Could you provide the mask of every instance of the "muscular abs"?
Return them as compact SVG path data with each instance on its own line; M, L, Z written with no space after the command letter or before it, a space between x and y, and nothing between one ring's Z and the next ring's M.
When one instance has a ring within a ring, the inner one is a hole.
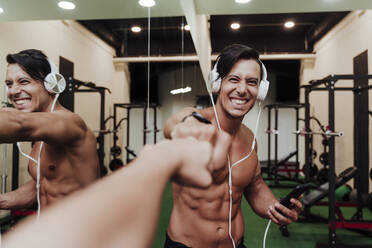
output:
M228 231L229 211L229 203L228 168L226 164L226 170L221 174L222 178L214 181L221 183L214 183L212 186L205 190L194 189L173 184L173 208L168 233L173 240L183 243L194 248L201 247L231 247L231 242ZM238 244L243 236L244 232L244 222L240 207L243 193L250 183L255 173L257 162L257 156L254 152L250 158L239 165L233 168L232 177L233 185L232 189L233 193L232 216L232 233L236 243ZM232 156L233 161L240 159L234 154Z

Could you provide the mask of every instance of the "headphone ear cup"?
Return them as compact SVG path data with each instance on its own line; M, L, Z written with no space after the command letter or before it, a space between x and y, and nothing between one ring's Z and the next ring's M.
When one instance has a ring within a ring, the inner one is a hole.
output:
M207 89L209 93L218 93L220 88L221 80L217 71L217 67L215 66L211 72L210 72L208 76L208 80Z
M50 73L45 77L44 81L44 85L47 91L51 93L57 94L61 93L65 90L66 86L66 82L64 78L61 74L57 73Z
M207 89L210 94L214 93L218 93L220 88L221 83L221 79L219 74L217 71L217 67L219 59L217 57L217 60L212 70L209 74L208 76Z
M212 93L213 91L212 92L214 80L213 73L213 71L211 71L208 75L208 80L206 84L207 90L209 93Z
M260 83L259 89L258 90L257 99L261 101L265 101L264 100L268 92L269 88L269 81L265 80L262 80Z
M212 93L218 93L220 89L221 83L221 79L219 78L213 82L212 87Z

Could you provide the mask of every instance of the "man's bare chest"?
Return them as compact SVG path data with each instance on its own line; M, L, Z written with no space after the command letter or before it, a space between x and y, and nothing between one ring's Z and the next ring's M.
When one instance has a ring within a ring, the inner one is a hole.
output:
M40 155L40 174L41 178L45 178L49 180L55 179L66 169L62 169L67 166L65 165L68 159L67 159L66 155L63 149L59 148L60 149L56 148L44 143ZM32 161L29 161L28 168L30 174L36 181L37 175L37 164ZM36 142L32 148L30 155L32 157L36 160L38 160L40 148L40 142Z

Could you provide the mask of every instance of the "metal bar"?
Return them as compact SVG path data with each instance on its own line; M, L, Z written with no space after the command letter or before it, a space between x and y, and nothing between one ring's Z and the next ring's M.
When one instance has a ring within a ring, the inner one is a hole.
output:
M185 55L183 56L154 56L146 57L148 56L140 57L122 57L114 58L113 60L114 64L144 62L155 62L178 61L198 61L199 57L196 55ZM315 59L316 55L312 53L294 53L292 54L285 53L281 54L264 54L260 55L260 59L263 60L286 60L291 59L289 60L310 59ZM216 54L212 55L211 56L211 60L216 60L217 56Z
M157 130L157 111L156 107L153 107L154 111L154 130ZM154 144L156 144L157 140L157 133L158 132L154 131Z
M146 126L147 118L147 109L145 106L143 113L143 145L147 144L146 143L146 139L147 133L146 134L147 124Z
M78 89L76 90L75 91L75 92L79 92L83 93L90 92L99 92L97 90L91 89Z
M336 83L336 81L341 80L347 80L364 79L372 79L372 75L362 74L339 74L337 75L333 75L333 79L335 80L334 83Z
M115 103L114 105L113 121L114 125L114 131L118 130L117 129L117 107ZM113 146L116 147L117 145L117 138L118 140L117 132L114 132L113 135L113 144L114 142ZM114 153L113 156L114 159L116 159L116 153Z
M275 147L274 156L275 156L274 158L275 162L274 166L277 167L278 165L278 135L275 135ZM275 108L275 129L278 130L278 108ZM279 173L275 173L275 181L277 184L277 174Z
M354 80L354 86L356 89L354 92L354 158L354 165L358 168L354 182L354 188L356 188L358 198L358 202L362 202L363 195L367 195L369 192L369 142L368 138L369 136L369 118L368 114L369 108L369 95L368 88L372 87L366 78L359 78ZM368 75L368 51L366 50L354 58L354 73L360 75ZM361 219L363 214L362 207L360 207L358 213L359 211Z
M16 143L13 144L12 159L12 190L16 190L19 186L19 151Z
M267 164L268 168L268 178L271 178L271 134L272 133L268 132L268 166ZM269 107L268 110L268 130L271 130L271 107Z
M341 137L345 134L342 132L333 132L328 130L325 132L313 132L315 131L307 132L299 130L295 130L297 131L292 131L293 134L304 135L304 136L307 135L322 135L330 137L333 136L337 137Z
M297 150L296 157L296 168L299 169L299 153L298 155L299 147L299 136L296 136L296 152ZM299 127L299 110L297 107L295 110L296 116L296 120L295 125L296 123L296 128L298 131ZM297 174L296 174L297 176L299 175Z
M126 145L129 149L130 141L130 130L129 132L130 128L130 112L131 108L127 108L127 143ZM127 164L128 164L130 160L129 158L129 154L127 150Z
M99 90L100 98L100 130L104 130L105 129L104 125L105 127L104 119L105 121L105 90ZM101 169L101 172L104 166L104 133L100 132L99 135L99 146L98 150L99 156L99 161Z
M3 145L3 155L2 172L2 194L6 193L6 188L7 172L7 145L5 142Z
M335 87L334 90L337 91L352 91L356 90L356 88L350 87ZM326 87L322 87L320 88L315 88L311 90L313 91L328 91L328 88Z
M340 80L346 80L365 79L372 79L372 75L362 75L346 74L342 75L340 74L338 75L330 75L322 79L318 80L314 80L310 81L308 85L300 87L307 87L313 89L318 86L333 81L334 86L336 82Z
M2 172L2 194L6 193L6 189L7 171L7 145L5 142L3 145L3 155ZM7 91L5 87L4 92L4 93L2 105L5 107L6 107L8 103L7 100Z
M335 177L336 179L335 170L335 139L332 135L329 140L329 162L330 160L329 169L329 199L330 203L329 208L329 244L328 242L329 247L334 248L336 247L336 228L335 223L336 219L335 214L336 207L335 200L335 190L336 186ZM329 121L329 126L331 130L335 130L335 101L334 86L335 82L332 80L328 86L329 100L328 98L329 104L329 111L328 115Z
M280 108L295 108L293 109L302 108L306 106L303 104L281 104L275 103L273 104L269 104L265 105L264 109L265 108L277 107Z
M143 108L147 107L147 105L145 104L139 104L123 103L116 103L115 105L119 106L117 107L128 108ZM149 106L152 107L157 107L157 105L153 103L152 104L151 102Z
M305 181L308 182L310 181L310 168L312 164L312 154L310 140L310 136L305 136L305 166L304 171L305 177ZM311 89L309 88L305 88L305 130L306 132L310 132L310 108L309 95L311 91Z

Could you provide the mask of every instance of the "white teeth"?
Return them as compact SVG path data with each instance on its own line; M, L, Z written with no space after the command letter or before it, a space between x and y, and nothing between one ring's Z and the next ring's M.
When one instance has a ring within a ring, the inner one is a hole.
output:
M16 100L15 103L19 105L22 105L26 103L30 102L30 100Z
M233 99L231 101L236 104L240 104L241 105L246 103L247 101L247 100Z

